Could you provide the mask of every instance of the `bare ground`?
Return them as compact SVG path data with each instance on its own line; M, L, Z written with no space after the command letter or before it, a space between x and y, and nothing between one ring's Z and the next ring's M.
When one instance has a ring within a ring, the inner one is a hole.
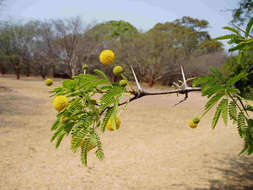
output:
M166 96L155 96L145 97L128 105L127 110L120 115L122 123L120 130L112 132L107 131L102 136L103 147L106 156L104 161L99 161L91 150L88 156L88 167L84 168L81 164L79 153L73 154L70 149L70 138L64 139L60 147L56 150L53 143L49 143L52 134L50 128L56 117L56 112L53 108L49 97L48 90L54 88L45 86L43 81L37 78L16 80L8 77L0 79L0 186L0 190L136 190L217 190L222 189L226 190L253 189L253 161L252 156L244 156L238 157L237 153L241 150L243 143L239 137L236 128L230 124L226 126L220 121L214 131L210 127L212 113L206 116L201 122L198 128L192 129L188 127L188 120L200 114L206 99L201 97L200 93L191 93L189 100L175 107L172 105L183 97L174 95Z

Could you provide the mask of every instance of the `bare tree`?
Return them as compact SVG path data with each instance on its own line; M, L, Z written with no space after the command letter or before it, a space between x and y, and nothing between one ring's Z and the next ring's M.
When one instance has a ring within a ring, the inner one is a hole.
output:
M68 68L68 73L70 77L71 77L77 74L78 66L79 63L80 65L80 59L77 54L79 50L78 49L82 36L82 23L80 17L75 17L77 18L73 18L65 20L57 20L53 21L54 26L56 30L57 39L55 42L55 46L59 49L60 53L60 59L61 59L63 63L67 64Z

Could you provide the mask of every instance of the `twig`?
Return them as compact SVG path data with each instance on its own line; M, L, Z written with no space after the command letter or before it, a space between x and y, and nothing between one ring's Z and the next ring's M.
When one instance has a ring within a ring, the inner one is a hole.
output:
M158 95L171 94L178 93L183 94L187 94L183 100L182 102L186 100L188 97L188 92L199 91L201 91L201 88L195 87L188 87L185 89L171 90L167 91L153 92L143 91L139 93L134 91L132 94L135 96L130 99L130 100L120 103L119 106L123 105L128 102L131 102L142 97L152 95Z

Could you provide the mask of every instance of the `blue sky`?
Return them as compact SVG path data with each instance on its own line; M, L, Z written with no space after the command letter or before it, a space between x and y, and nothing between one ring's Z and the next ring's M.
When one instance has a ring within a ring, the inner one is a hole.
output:
M129 22L140 30L145 31L153 27L158 22L163 23L167 21L171 21L184 16L190 16L195 18L208 20L210 24L208 30L212 37L216 37L224 34L223 26L228 25L232 17L232 13L224 10L236 8L238 0L105 0L37 0L7 0L8 4L2 17L6 19L12 18L17 19L42 19L42 20L50 18L65 18L79 16L87 23L96 22L101 22L111 20L124 20Z

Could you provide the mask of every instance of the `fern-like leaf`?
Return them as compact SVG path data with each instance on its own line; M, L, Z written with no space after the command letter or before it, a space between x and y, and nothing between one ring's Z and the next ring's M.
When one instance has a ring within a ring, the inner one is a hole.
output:
M215 115L214 115L211 127L214 129L215 127L216 126L221 114L223 103L223 101L221 101L217 107L216 110Z
M66 133L64 132L66 131L61 131L57 138L56 144L56 148L58 148L60 144L62 141L62 140Z
M97 143L98 150L97 148L96 153L96 155L99 160L103 160L104 158L104 153L102 147L101 141L98 134L96 133L94 133Z
M214 77L211 75L207 75L205 76L199 77L193 81L193 82L192 86L195 87L201 84L205 83L209 81L214 80Z
M78 132L75 136L72 136L71 146L72 152L76 152L76 151L80 145L83 140L84 138L85 140L85 138L89 132L89 131L88 129L84 129L84 128Z
M87 166L87 158L88 148L90 143L90 139L89 138L85 139L85 140L81 147L81 161L84 166Z
M240 35L240 32L233 28L226 26L222 28L230 31L238 35Z
M240 136L243 138L245 137L245 126L246 128L245 119L246 119L243 113L244 112L239 112L238 117L237 123Z
M57 119L53 124L51 128L52 131L57 129L60 123L59 119Z
M209 98L210 97L215 93L217 93L221 91L222 90L224 90L224 87L220 85L216 85L212 86L210 88L206 88L206 89L202 91L202 96L206 96L206 94Z
M238 37L238 35L234 34L227 34L229 35L224 35L216 38L213 40L220 40L231 39L235 37Z
M221 109L222 113L222 117L225 125L227 125L228 111L228 99L223 99L222 101L222 105Z
M246 29L245 33L245 37L248 38L249 35L252 27L253 25L253 16L248 23Z
M94 73L95 73L101 77L105 80L109 82L109 80L105 73L102 71L98 69L94 69Z
M62 131L64 130L64 126L62 124L53 135L51 139L50 140L52 143L55 139L61 132Z
M236 105L235 101L231 101L229 104L229 115L231 120L237 121L237 112Z
M101 131L104 132L105 130L105 128L114 111L114 106L113 108L109 108L106 113L103 120L101 127Z
M224 82L224 79L222 73L215 67L210 67L210 70L214 75L218 81L223 82Z
M240 152L238 155L240 156L245 152L247 151L248 147L248 143L245 142L244 147Z
M222 93L218 93L220 94L216 94L210 99L209 99L205 106L205 109L208 110L212 108L220 99L221 98L225 95Z
M229 87L233 85L237 82L243 78L245 78L247 75L247 73L241 73L231 78L226 82L226 86Z
M102 96L101 101L102 103L106 103L107 101L113 97L118 96L123 92L123 88L119 86L117 87L113 87L112 89L108 90L106 94Z

